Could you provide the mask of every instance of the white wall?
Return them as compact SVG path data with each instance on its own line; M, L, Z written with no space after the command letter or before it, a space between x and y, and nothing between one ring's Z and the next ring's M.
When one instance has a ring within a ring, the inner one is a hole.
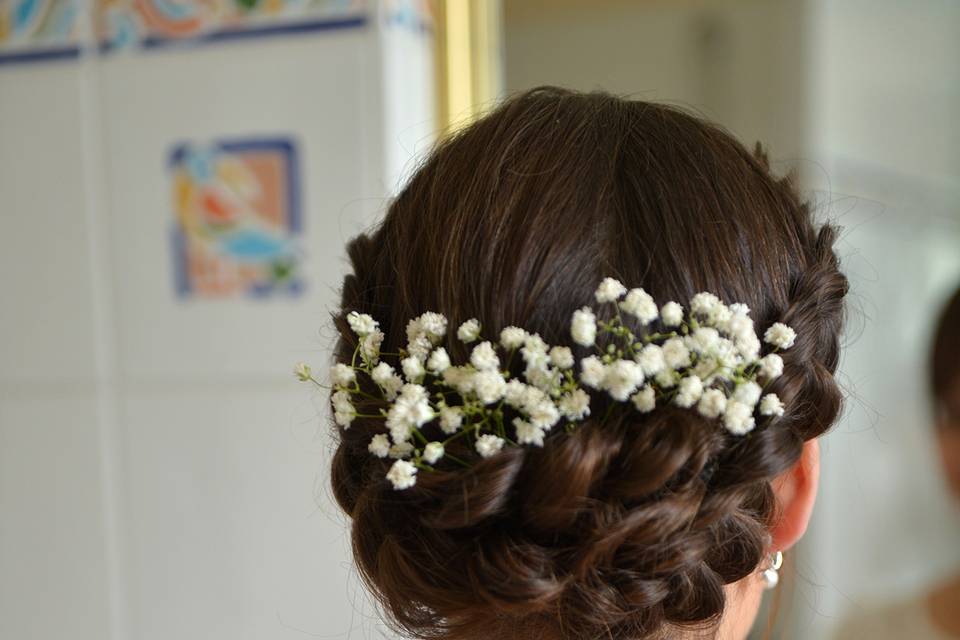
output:
M330 447L325 401L290 374L294 362L308 359L322 369L332 344L328 320L344 270L343 243L377 218L414 154L430 144L434 128L431 32L396 17L415 2L372 3L366 8L353 2L367 21L347 28L183 47L125 51L100 57L88 49L79 59L0 65L0 279L6 298L0 305L0 568L0 637L103 639L366 637L378 628L349 561L348 528L327 490ZM169 237L173 219L166 157L176 142L279 134L294 141L301 164L306 288L301 297L180 299L173 288Z

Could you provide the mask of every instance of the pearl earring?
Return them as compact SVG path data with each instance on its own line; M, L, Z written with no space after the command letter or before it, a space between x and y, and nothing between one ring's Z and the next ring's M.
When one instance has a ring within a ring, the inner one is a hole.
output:
M783 562L783 555L781 551L776 551L772 556L771 562L768 568L762 572L762 577L766 589L772 589L776 587L779 581L779 570L782 566Z

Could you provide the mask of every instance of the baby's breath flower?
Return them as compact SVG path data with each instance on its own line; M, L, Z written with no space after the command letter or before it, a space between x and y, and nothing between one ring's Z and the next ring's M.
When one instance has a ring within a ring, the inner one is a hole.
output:
M619 299L627 291L622 283L611 277L605 277L595 292L596 300L600 303L604 303L613 302Z
M620 306L624 311L638 318L643 325L649 324L658 318L659 311L653 299L646 291L641 288L637 288L630 291Z
M368 451L377 457L382 458L386 458L389 454L391 445L386 434L377 434L372 437L370 442L368 445Z
M712 320L715 314L717 309L721 303L718 297L712 293L702 292L697 294L691 299L690 304L691 312Z
M780 416L784 415L784 407L781 401L777 395L773 393L768 393L761 398L759 409L761 415L768 416Z
M337 424L347 429L355 417L356 411L351 401L350 394L345 389L340 389L331 395L331 400L334 410L334 419Z
M439 340L445 335L447 328L447 320L445 316L439 313L433 312L426 312L419 317L419 324L422 331L433 341Z
M415 485L416 481L417 467L405 460L397 460L391 467L386 476L396 490L400 490L409 488Z
M796 336L795 331L790 327L780 322L776 322L768 328L764 335L764 341L780 349L787 349L793 346Z
M681 369L690 366L691 362L690 352L682 338L676 337L667 340L662 347L662 353L666 366L672 369Z
M474 373L469 367L455 366L449 366L442 374L442 378L445 385L454 389L462 395L465 395L473 391Z
M702 355L712 355L717 349L721 339L718 330L712 327L700 327L686 338L687 346L693 351Z
M751 381L747 381L737 385L732 397L737 401L752 408L755 407L760 398L762 391L761 387L755 382Z
M501 438L492 434L484 434L477 439L475 446L476 451L484 458L488 458L499 452L502 448L505 441Z
M369 314L362 314L356 311L351 311L347 316L348 323L352 331L359 336L363 336L373 332L378 329L378 324Z
M676 327L682 324L683 320L683 307L676 302L671 301L662 306L660 313L661 319L665 327Z
M506 382L502 374L496 370L484 370L476 372L473 376L472 388L478 399L484 404L488 405L497 402L503 398L506 388Z
M663 371L667 366L662 348L654 344L648 344L637 354L636 359L646 376L652 377Z
M761 359L759 363L760 365L759 373L768 380L772 380L777 378L783 374L784 364L782 357L776 353L771 353Z
M443 432L447 434L452 434L459 430L462 425L463 419L463 410L459 407L444 406L440 410L440 427Z
M520 444L532 444L536 446L542 447L544 443L544 439L545 431L541 428L531 423L520 418L515 418L512 420L516 430L517 442Z
M393 374L386 378L381 386L384 391L386 399L392 402L397 396L404 383L403 379L398 374Z
M480 371L495 370L499 368L499 359L492 345L489 341L484 341L473 348L470 358L471 363Z
M528 386L515 377L509 381L505 386L504 395L504 399L506 403L515 408L519 408L523 405Z
M703 393L697 406L699 413L708 418L716 418L723 414L726 407L727 399L723 392L718 389L707 389Z
M430 464L434 464L443 457L445 451L442 443L434 441L427 444L424 448L422 456L423 460Z
M644 372L640 364L631 360L619 359L606 366L606 374L602 385L614 399L620 401L626 401L644 381Z
M580 380L583 384L596 389L602 389L606 373L606 366L597 356L589 356L580 360L581 368Z
M677 385L681 378L680 374L674 370L670 369L663 369L653 377L655 382L659 387L666 389L671 389Z
M426 366L428 370L435 374L440 374L452 365L448 354L444 347L439 347L433 351L427 361Z
M425 361L434 345L426 334L421 333L408 343L407 348L407 352L412 356Z
M370 375L371 379L378 385L382 387L385 386L390 378L395 375L394 369L387 362L381 362L371 369Z
M412 382L420 382L425 373L425 369L421 360L413 356L409 356L401 361L402 368L407 381Z
M573 367L575 362L572 351L569 347L559 346L555 346L550 349L549 354L550 361L556 366L562 369L568 369Z
M433 418L434 414L430 406L425 388L418 384L408 383L401 388L399 395L389 409L386 419L386 426L390 430L393 441L397 443L409 440L413 428L421 426Z
M335 363L331 369L330 375L333 385L337 387L346 387L352 384L355 380L355 373L352 367L342 363Z
M723 421L724 425L728 431L735 435L742 435L752 430L756 424L753 415L753 406L745 404L734 399L732 399L727 402L723 417Z
M307 364L302 362L298 362L294 369L294 373L297 378L301 381L309 381L312 376L312 372L311 367Z
M551 428L560 420L560 413L556 405L548 398L544 397L541 401L529 405L526 409L531 423L538 428L546 430Z
M407 441L395 443L391 446L388 452L388 456L394 459L402 459L407 458L412 455L414 448L413 444Z
M688 408L693 406L701 397L703 390L702 382L699 377L692 375L693 376L684 377L680 380L677 393L673 400L675 404L683 408Z
M508 326L503 329L500 334L500 342L503 347L509 350L512 350L518 348L523 345L527 337L527 333L525 330L515 326Z
M562 395L557 404L560 411L568 420L575 421L581 420L590 414L590 406L589 408L590 396L583 389L576 388L569 393Z
M649 385L645 385L636 393L630 398L635 408L642 413L652 412L656 405L655 392L654 388Z
M589 347L594 345L596 337L596 316L590 308L586 306L578 310L574 311L571 324L571 335L574 341L578 344Z
M361 341L361 355L364 360L371 363L377 362L379 358L381 345L384 339L384 333L376 329L364 335Z
M460 340L465 343L469 343L478 339L481 329L479 321L472 317L461 324L458 329L457 335Z

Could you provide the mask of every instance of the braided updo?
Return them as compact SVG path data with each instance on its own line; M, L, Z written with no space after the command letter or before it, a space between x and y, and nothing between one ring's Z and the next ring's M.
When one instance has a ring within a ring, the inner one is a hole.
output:
M711 629L724 609L724 586L751 574L761 562L777 512L770 481L799 461L803 443L824 433L838 417L842 397L834 379L847 283L834 252L835 227L814 225L812 213L789 179L775 179L759 146L752 154L721 129L672 107L544 86L512 97L487 116L439 144L392 203L381 225L347 245L353 271L343 282L336 358L349 361L355 344L345 316L352 309L375 317L385 334L384 353L405 346L405 323L428 309L442 313L454 324L477 317L487 339L512 324L540 334L550 344L570 344L578 358L587 355L567 338L571 313L591 300L596 283L609 274L662 300L687 300L702 289L749 306L759 332L778 320L797 330L796 344L783 354L785 371L770 387L787 406L787 414L739 438L694 411L664 406L645 416L595 398L593 416L572 432L552 430L543 448L511 447L466 469L454 466L419 475L415 488L396 492L383 477L389 463L367 453L370 436L383 431L383 420L357 418L348 430L339 429L331 479L337 502L352 519L352 542L359 571L395 625L416 637L452 640L505 638L611 640L658 637L678 625ZM454 360L466 360L465 345L453 339L443 344Z

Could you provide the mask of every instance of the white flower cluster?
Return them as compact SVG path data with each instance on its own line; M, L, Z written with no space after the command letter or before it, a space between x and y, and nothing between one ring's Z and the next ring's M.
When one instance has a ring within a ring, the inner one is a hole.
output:
M777 352L792 347L797 336L789 326L775 322L763 335L771 349L761 357L762 345L745 304L726 305L714 294L700 293L691 298L689 313L675 301L660 306L640 287L629 290L615 278L605 278L595 292L596 302L615 306L611 319L603 322L589 305L573 312L570 330L574 342L595 352L579 360L579 376L571 348L547 345L539 335L511 325L501 331L497 343L481 339L482 326L476 319L467 319L455 331L459 341L473 345L468 362L456 366L441 343L447 335L448 320L439 313L427 312L407 323L407 347L398 354L400 373L379 358L383 335L375 319L353 311L346 317L358 340L352 364L336 363L331 371L334 420L346 430L357 416L384 420L384 432L373 436L367 448L373 456L395 459L386 476L396 489L413 487L419 470L431 470L442 458L468 465L446 451L453 441L466 438L480 458L495 456L506 445L543 446L546 434L563 420L569 427L590 415L591 395L584 388L608 395L617 402L630 402L639 413L649 413L662 404L694 409L708 419L719 419L730 434L743 435L755 428L756 416L783 416L785 406L774 393L763 393L763 386L783 374L783 360ZM353 396L388 402L378 415L357 413ZM421 429L433 420L446 438L430 441ZM356 373L363 371L379 390L379 395L361 389ZM294 372L300 380L316 382L308 365L298 364ZM517 353L523 362L523 375L511 377L511 362ZM597 344L600 335L607 337L602 346ZM640 337L630 327L641 326Z

